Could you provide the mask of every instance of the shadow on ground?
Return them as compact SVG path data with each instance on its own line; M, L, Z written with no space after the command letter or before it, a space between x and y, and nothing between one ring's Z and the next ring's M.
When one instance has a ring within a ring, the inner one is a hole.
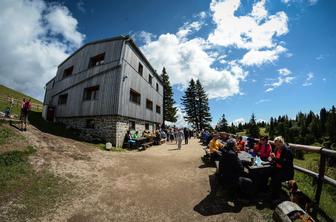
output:
M274 208L267 199L268 198L259 196L251 199L249 199L239 194L235 194L224 189L218 179L217 174L209 175L209 181L211 190L209 194L194 207L194 211L195 211L204 216L208 216L220 214L228 212L235 213L239 213L245 207L251 206L255 206L259 211L265 208L274 209Z
M31 111L30 111L28 119L30 124L37 128L39 130L45 133L51 134L57 136L68 138L80 141L85 141L80 135L80 131L72 128L68 128L63 124L59 123L55 123L49 122L43 119L42 116L41 112ZM89 142L95 143L99 143L102 141L91 141Z

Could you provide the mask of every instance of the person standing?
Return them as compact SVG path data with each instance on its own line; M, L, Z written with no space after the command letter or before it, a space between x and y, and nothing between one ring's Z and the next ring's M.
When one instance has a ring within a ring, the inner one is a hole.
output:
M26 131L27 129L28 114L30 110L31 105L31 101L30 99L28 100L25 98L23 98L23 100L21 104L21 112L20 116L21 124L21 129L22 131Z
M287 181L293 179L294 175L293 156L291 150L287 147L283 138L283 137L279 136L274 139L275 148L275 152L270 155L273 160L274 165L271 180L272 200L276 200L280 197L281 187L281 182Z
M183 137L184 137L182 129L178 130L176 128L176 133L177 131L176 135L176 139L179 151L181 149Z
M189 132L189 130L185 127L183 131L184 134L185 144L188 144Z

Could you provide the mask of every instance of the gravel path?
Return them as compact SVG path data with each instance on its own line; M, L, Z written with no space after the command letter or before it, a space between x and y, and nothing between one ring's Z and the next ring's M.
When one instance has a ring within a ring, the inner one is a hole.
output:
M58 205L53 213L38 220L45 221L70 221L74 222L89 221L227 221L265 221L263 215L253 206L238 208L229 207L221 192L217 192L213 187L215 183L214 168L204 167L200 158L204 153L196 139L191 139L188 145L183 145L181 150L177 150L177 144L164 144L160 146L154 146L142 152L133 151L120 153L103 151L96 149L92 145L44 133L33 127L23 133L37 149L37 154L31 160L36 169L48 167L52 172L77 184L74 197Z

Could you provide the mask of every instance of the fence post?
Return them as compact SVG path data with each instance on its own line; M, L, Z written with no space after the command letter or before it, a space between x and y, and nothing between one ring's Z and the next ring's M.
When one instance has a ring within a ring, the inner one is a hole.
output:
M320 158L319 169L319 173L317 181L317 186L315 196L315 202L313 211L313 215L316 219L318 211L319 207L321 194L322 190L324 175L325 175L325 171L326 157L324 153L322 152L323 148L320 151Z

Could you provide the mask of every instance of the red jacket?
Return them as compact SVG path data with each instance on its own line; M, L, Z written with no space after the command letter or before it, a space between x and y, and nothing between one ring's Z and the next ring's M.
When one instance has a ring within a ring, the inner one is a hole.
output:
M263 160L267 159L269 157L272 150L271 145L267 143L263 145L259 143L255 146L254 151L256 154L260 153L260 158Z

